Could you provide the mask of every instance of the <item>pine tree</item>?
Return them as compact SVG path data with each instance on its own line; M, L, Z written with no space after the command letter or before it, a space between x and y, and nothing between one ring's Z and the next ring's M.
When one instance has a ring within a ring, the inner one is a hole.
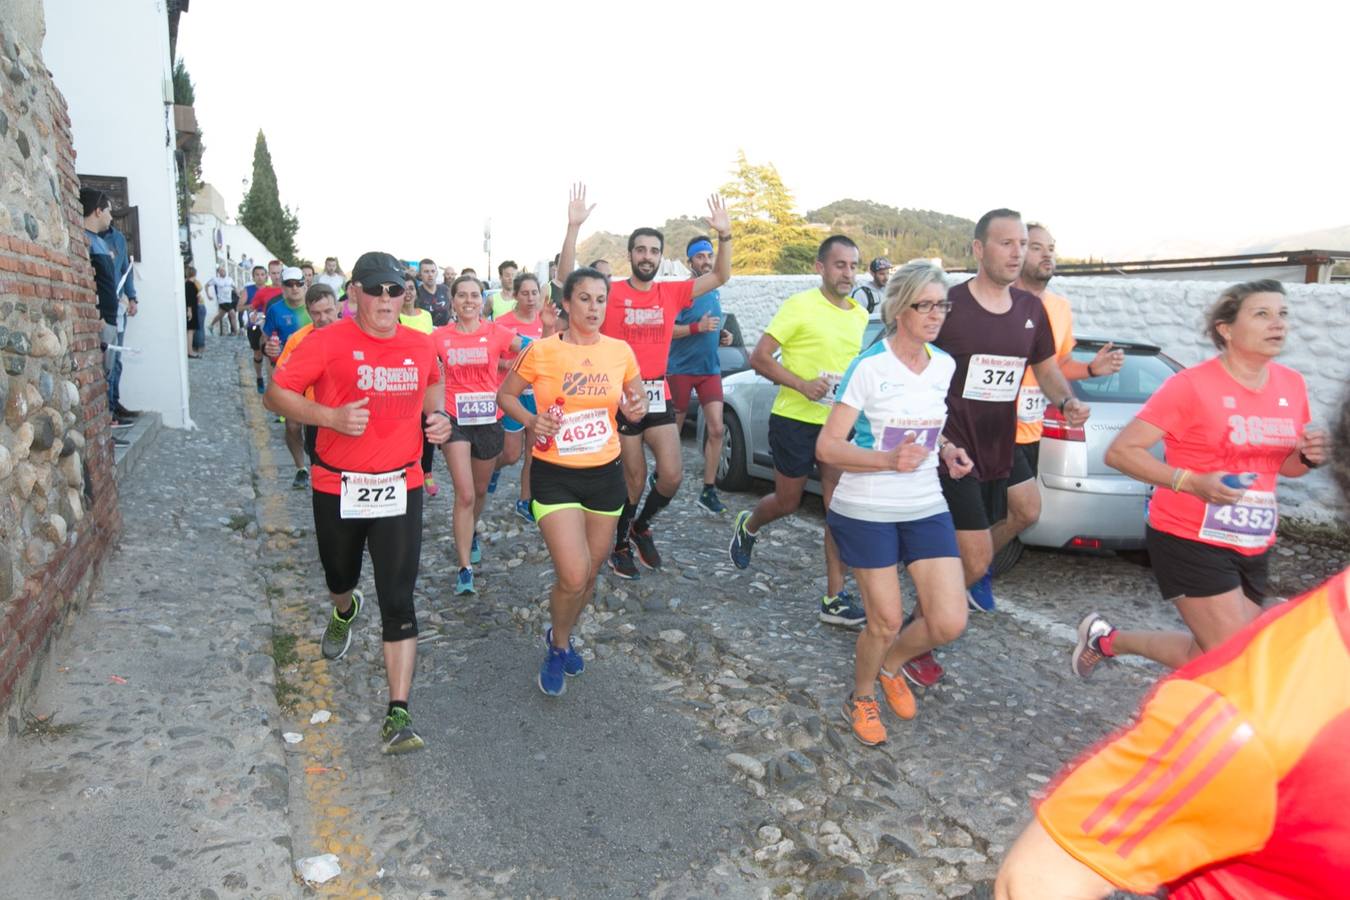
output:
M742 150L738 157L733 181L723 186L722 194L727 199L735 236L733 270L740 274L794 273L808 270L821 237L794 209L792 196L773 164L755 165L750 163Z
M297 218L288 207L281 206L275 173L264 135L260 128L256 140L253 164L253 176L246 196L241 204L238 219L254 236L288 265L296 264L295 236L299 227Z

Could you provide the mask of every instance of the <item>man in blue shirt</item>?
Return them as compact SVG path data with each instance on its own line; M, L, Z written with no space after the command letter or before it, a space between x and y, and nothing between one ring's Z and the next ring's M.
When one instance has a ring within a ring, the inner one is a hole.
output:
M311 321L303 301L306 287L303 272L298 267L285 267L280 276L283 292L281 297L269 303L266 309L262 332L268 342L266 352L273 364L290 336Z
M667 377L676 413L677 434L683 427L692 395L696 392L705 421L704 470L703 487L697 501L700 507L715 516L726 510L716 493L714 481L724 439L723 397L718 346L731 344L731 333L721 328L722 316L719 289L694 298L691 306L679 312L675 321L667 367ZM715 258L713 244L709 238L698 235L687 244L687 260L695 279L713 270Z

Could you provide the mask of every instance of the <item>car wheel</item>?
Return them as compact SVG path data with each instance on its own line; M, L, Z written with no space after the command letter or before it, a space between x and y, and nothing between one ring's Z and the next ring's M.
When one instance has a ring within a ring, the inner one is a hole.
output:
M994 555L990 568L992 575L999 576L1011 570L1020 559L1026 547L1015 537Z
M747 470L747 459L745 431L736 414L729 408L724 409L724 437L721 455L718 465L716 479L718 488L729 491L743 491L749 489L751 480Z

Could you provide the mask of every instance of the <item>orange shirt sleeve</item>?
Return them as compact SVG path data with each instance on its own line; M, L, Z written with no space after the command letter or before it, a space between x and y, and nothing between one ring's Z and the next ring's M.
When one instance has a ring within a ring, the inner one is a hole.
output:
M1278 776L1269 752L1241 711L1221 694L1193 681L1172 679L1162 683L1145 705L1137 724L1100 747L1070 771L1041 804L1036 815L1051 837L1067 852L1117 886L1138 893L1149 893L1207 865L1262 848L1269 838L1276 818Z

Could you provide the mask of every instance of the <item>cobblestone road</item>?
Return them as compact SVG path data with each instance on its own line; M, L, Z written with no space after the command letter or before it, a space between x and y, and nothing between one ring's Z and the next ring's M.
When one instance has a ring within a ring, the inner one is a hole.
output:
M1159 669L1117 664L1083 684L1067 674L1073 624L1091 607L1130 624L1173 625L1148 571L1121 559L1032 552L996 585L1002 611L973 618L967 635L940 656L950 675L939 687L918 692L919 716L909 724L887 719L891 742L871 750L852 741L839 711L851 674L853 634L818 624L814 607L822 591L820 504L765 531L750 571L734 570L725 554L731 515L715 521L696 507L690 479L656 526L667 569L628 583L605 576L580 628L587 670L559 700L545 699L535 687L550 570L538 532L512 515L517 470L507 470L483 517L484 555L476 598L454 598L448 491L428 501L418 611L422 631L412 709L428 750L395 760L379 756L376 737L386 695L374 614L361 620L350 655L334 664L320 659L316 640L327 612L306 493L293 491L280 429L257 402L239 341L217 340L192 371L195 433L164 432L123 490L128 535L105 575L104 597L84 611L32 710L75 729L65 734L39 728L7 747L0 871L32 873L19 896L293 896L307 890L341 896L916 896L985 896L1005 848L1029 815L1029 804L1061 764L1125 720ZM1292 595L1350 561L1315 546L1292 545L1276 560L1280 589ZM293 861L326 851L338 855L343 874L318 888L302 889L291 876ZM753 495L729 495L732 512L755 502ZM686 466L698 464L686 440Z

